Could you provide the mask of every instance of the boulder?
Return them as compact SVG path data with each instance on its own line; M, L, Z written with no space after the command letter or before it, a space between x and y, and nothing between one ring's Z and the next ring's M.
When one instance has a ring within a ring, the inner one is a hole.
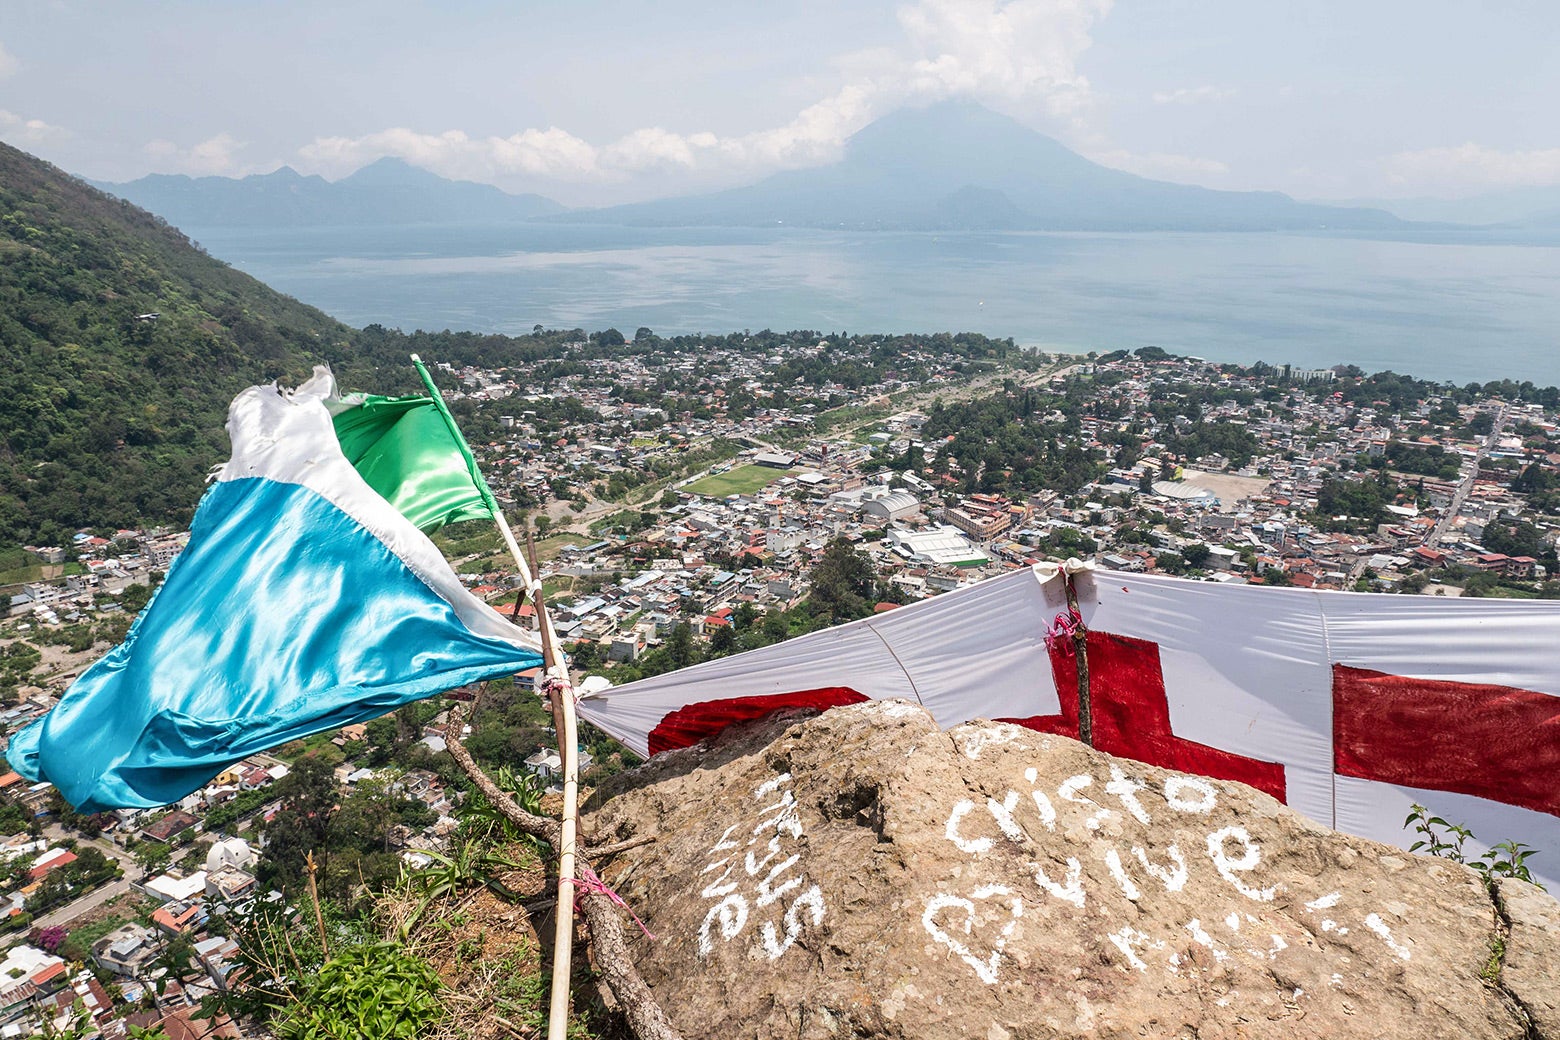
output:
M1008 724L976 722L943 732L920 706L900 701L875 701L807 717L778 717L729 731L709 743L663 755L595 792L585 823L598 841L655 839L606 862L602 873L655 936L638 935L634 955L646 979L684 1037L889 1038L1170 1037L1555 1038L1560 989L1551 951L1560 947L1560 920L1554 900L1530 885L1502 884L1498 901L1473 870L1322 828L1254 788L1161 770Z
M1504 948L1493 951L1501 962L1501 982L1522 1005L1534 1024L1534 1037L1560 1038L1560 965L1556 956L1560 934L1560 903L1531 885L1518 880L1502 879L1497 882L1498 908L1505 925Z

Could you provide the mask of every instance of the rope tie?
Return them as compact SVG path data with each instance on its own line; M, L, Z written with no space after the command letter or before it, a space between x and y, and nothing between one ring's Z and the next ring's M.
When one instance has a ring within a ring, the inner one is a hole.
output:
M1069 657L1075 653L1074 639L1081 628L1083 619L1076 609L1069 608L1067 612L1059 612L1052 623L1047 627L1045 639L1048 651L1054 653L1059 650Z
M656 938L623 899L600 879L590 867L583 863L577 863L577 870L582 876L565 880L583 891L603 895L616 906L626 911L649 940L655 942ZM577 893L575 903L577 912L583 913L583 909L579 906L579 897Z
M551 699L554 694L567 693L577 706L580 700L580 694L575 691L570 680L551 675L545 675L535 685L536 692L545 700Z

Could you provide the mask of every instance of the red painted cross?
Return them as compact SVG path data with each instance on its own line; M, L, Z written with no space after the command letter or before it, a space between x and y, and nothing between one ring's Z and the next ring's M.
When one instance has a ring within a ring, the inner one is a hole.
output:
M1086 635L1094 746L1099 750L1166 768L1244 783L1263 791L1282 801L1286 800L1285 772L1283 765L1245 757L1176 736L1172 730L1157 643L1092 630ZM1050 654L1062 714L1003 720L1043 732L1078 738L1077 659L1060 646Z
M1333 673L1335 771L1339 774L1416 788L1466 794L1560 816L1560 697L1523 689L1496 685L1410 678L1336 664Z

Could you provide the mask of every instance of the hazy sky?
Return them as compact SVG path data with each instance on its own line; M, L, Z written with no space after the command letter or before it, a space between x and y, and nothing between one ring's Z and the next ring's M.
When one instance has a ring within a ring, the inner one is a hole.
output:
M846 137L884 111L949 96L974 97L1113 167L1212 187L1278 189L1300 197L1455 195L1560 181L1560 4L1552 0L918 0L907 2L542 0L0 0L0 138L92 179L127 180L149 172L239 175L287 166L336 178L378 157L394 154L442 174L544 193L572 204L619 201L750 181L775 170L830 161Z

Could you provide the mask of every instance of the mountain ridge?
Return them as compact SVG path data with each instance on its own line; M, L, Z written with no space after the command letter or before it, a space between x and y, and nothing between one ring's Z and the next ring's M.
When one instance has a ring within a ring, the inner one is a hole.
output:
M561 213L565 207L539 194L512 195L490 185L444 178L399 159L386 156L334 182L283 166L272 172L237 178L158 173L124 183L94 182L94 186L155 213L180 227L283 227L327 225L381 225L494 221L520 221Z
M1392 229L1405 223L1387 212L1303 203L1277 192L1233 192L1153 180L1096 164L1037 131L974 103L953 101L918 109L900 109L868 125L847 141L843 159L827 166L780 172L751 185L701 195L572 212L548 219L635 225L797 226L866 229L925 230L1182 231L1297 230L1321 228Z
M1314 200L1324 205L1373 207L1385 210L1405 220L1478 227L1517 228L1540 228L1556 226L1560 217L1560 184L1510 188L1454 198L1422 196L1395 199L1375 198L1357 198L1334 200Z

